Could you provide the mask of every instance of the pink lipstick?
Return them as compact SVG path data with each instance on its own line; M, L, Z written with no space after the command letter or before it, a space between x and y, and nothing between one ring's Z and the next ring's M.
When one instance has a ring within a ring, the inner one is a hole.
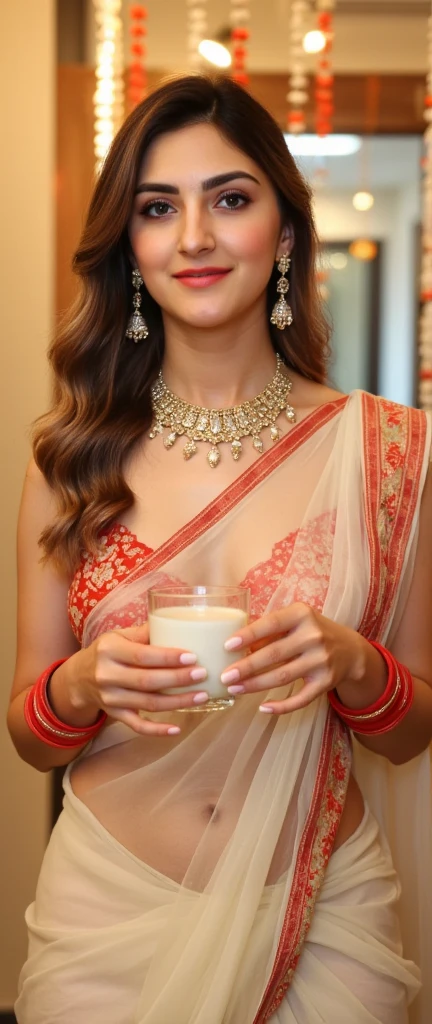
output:
M224 278L231 272L231 268L215 267L202 267L200 268L190 268L173 275L181 283L189 287L196 288L203 288L214 284L220 281Z

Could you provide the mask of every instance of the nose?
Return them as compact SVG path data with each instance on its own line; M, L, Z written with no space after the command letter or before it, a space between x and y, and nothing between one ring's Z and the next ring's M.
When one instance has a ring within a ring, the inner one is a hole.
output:
M181 253L196 256L204 252L213 251L215 247L215 241L209 213L196 201L189 205L185 205L180 222L180 228L178 244L178 251Z

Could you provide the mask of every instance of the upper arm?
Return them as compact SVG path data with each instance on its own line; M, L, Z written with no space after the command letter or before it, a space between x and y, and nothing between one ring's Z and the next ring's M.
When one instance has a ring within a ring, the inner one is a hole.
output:
M32 459L27 469L19 512L17 545L18 585L17 660L11 695L11 700L32 684L46 667L56 660L67 657L79 650L79 645L72 631L67 614L67 596L70 580L61 574L52 562L41 563L42 551L38 543L41 531L52 522L56 512L54 497L45 479Z
M397 659L408 667L413 675L432 684L432 467L430 464L421 501L419 533L413 576L404 612L391 647L392 651Z

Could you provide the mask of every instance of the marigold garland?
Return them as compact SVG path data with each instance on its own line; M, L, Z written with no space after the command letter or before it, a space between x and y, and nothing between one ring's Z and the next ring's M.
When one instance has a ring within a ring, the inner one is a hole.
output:
M310 8L309 0L292 0L290 11L290 67L289 88L286 98L289 105L287 117L287 131L292 134L302 134L306 129L305 107L308 100L308 87L309 81L306 72L306 56L303 46L303 40L306 28L306 21Z
M248 45L250 34L248 26L250 18L249 0L231 0L230 20L231 26L232 62L232 79L243 86L249 85L250 80L247 71Z
M333 12L335 5L335 0L317 0L318 22L318 29L324 34L326 41L324 50L319 54L317 72L315 82L315 100L316 106L315 127L317 135L323 137L333 132L334 100L334 79L331 56L333 44L334 29L333 22Z
M148 15L147 8L141 3L130 3L129 11L130 23L130 60L128 73L127 96L129 109L132 109L142 101L147 94L148 79L146 66L147 48L146 44L147 30L146 22Z

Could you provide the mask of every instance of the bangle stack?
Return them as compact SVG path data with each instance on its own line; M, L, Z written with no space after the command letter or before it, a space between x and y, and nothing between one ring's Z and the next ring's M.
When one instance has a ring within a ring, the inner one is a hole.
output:
M54 671L68 659L60 659L52 664L42 673L26 696L24 707L24 713L27 724L34 734L47 745L60 749L67 749L82 746L90 741L99 731L105 722L107 716L105 712L101 711L95 723L88 727L76 727L66 724L56 717L49 703L47 695L47 686Z
M342 704L337 697L335 690L329 693L328 698L331 705L343 721L356 733L367 735L379 735L390 731L399 725L410 709L413 701L414 692L412 675L406 667L400 664L386 648L373 641L369 641L385 660L388 671L388 678L386 687L383 694L378 700L368 707L360 709L351 709Z

